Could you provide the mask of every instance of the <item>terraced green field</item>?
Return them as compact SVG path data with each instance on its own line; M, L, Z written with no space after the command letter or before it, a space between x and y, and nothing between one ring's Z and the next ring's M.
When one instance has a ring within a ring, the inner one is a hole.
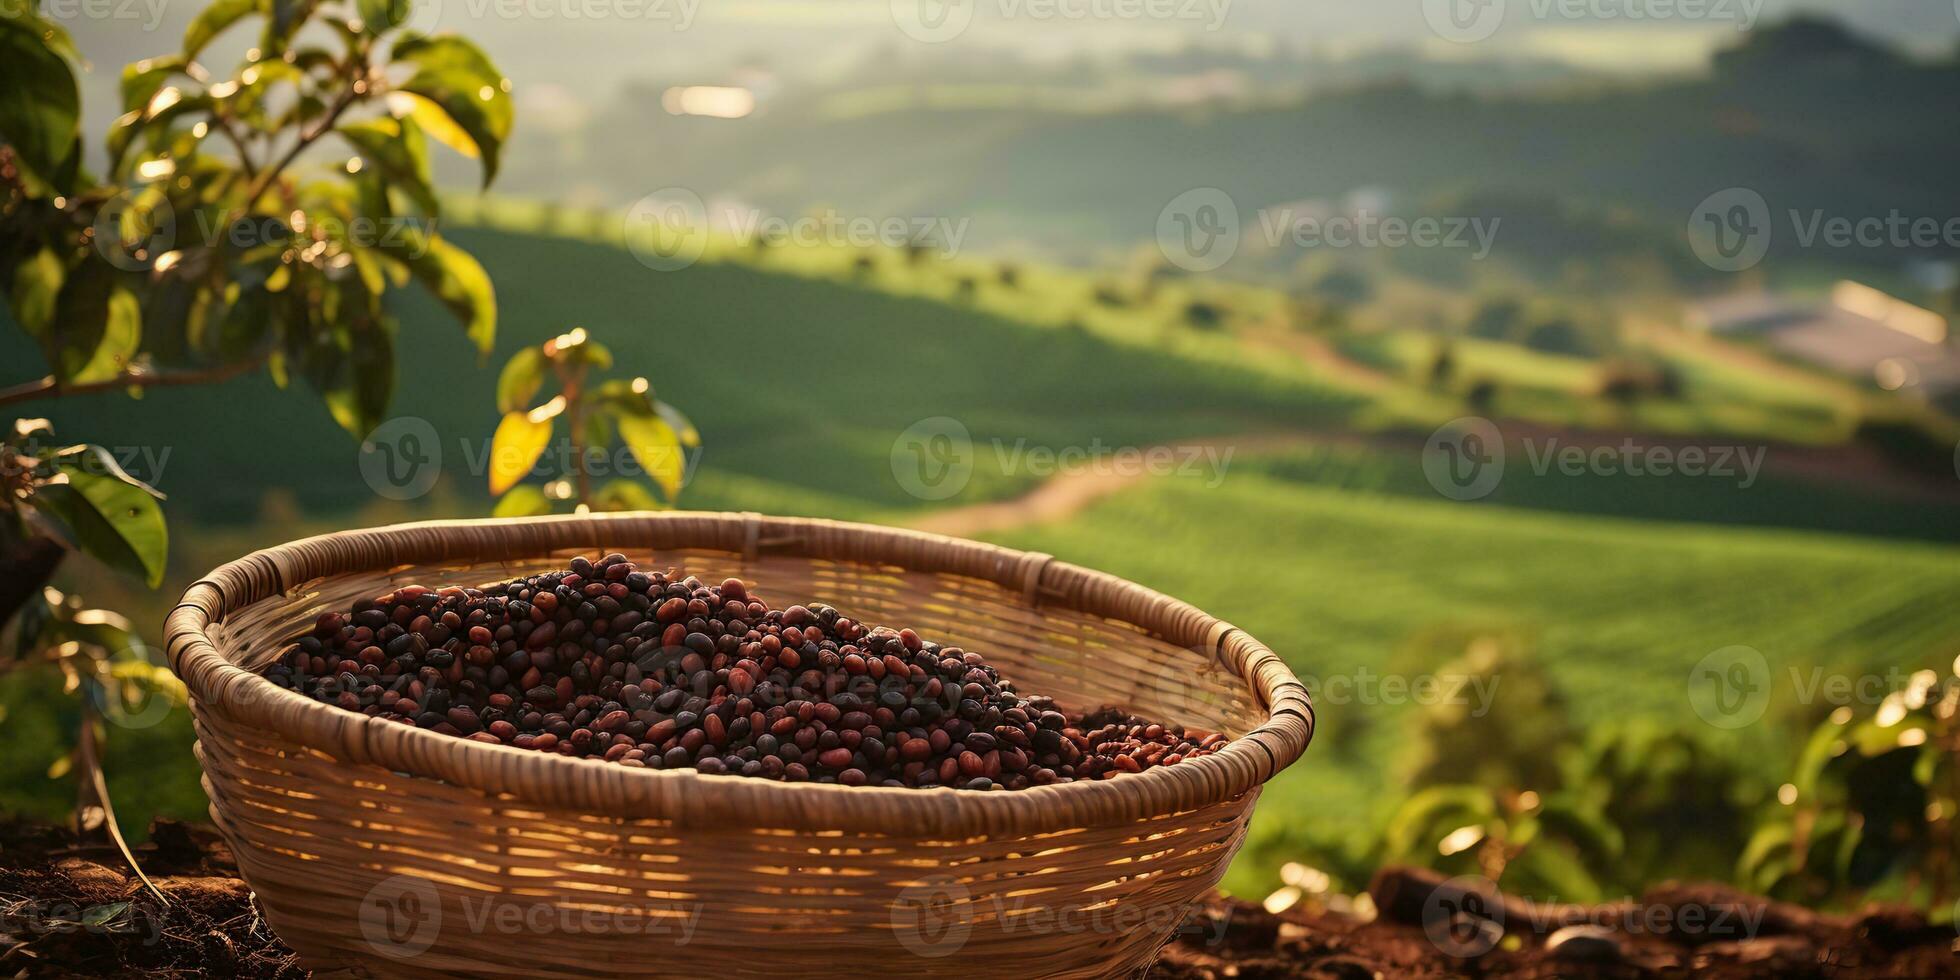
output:
M1114 495L1067 522L995 535L1000 542L1104 569L1185 599L1248 630L1280 653L1320 696L1320 732L1305 761L1281 777L1261 801L1253 841L1231 882L1254 894L1272 886L1278 861L1302 855L1291 847L1301 839L1345 833L1379 822L1403 791L1396 778L1412 707L1363 702L1367 674L1412 677L1435 671L1464 650L1439 644L1438 637L1520 636L1566 697L1578 722L1648 718L1735 742L1760 755L1768 773L1783 771L1800 738L1797 722L1829 711L1828 703L1799 703L1813 666L1857 676L1891 667L1950 669L1960 648L1960 547L1886 542L1829 534L1575 516L1342 488L1290 478L1301 466L1236 468L1216 489L1188 479L1164 478ZM1734 732L1699 726L1687 698L1690 668L1713 651L1738 643L1761 651L1772 668L1771 710L1761 721ZM1492 692L1502 710L1502 674Z

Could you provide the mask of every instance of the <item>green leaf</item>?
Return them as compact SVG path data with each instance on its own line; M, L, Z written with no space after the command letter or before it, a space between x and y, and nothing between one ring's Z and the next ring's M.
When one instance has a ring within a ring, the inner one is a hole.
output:
M127 913L132 903L125 901L91 907L84 912L81 924L87 929L94 931L107 931L110 923Z
M419 126L410 118L379 117L340 126L337 131L384 174L390 184L402 190L425 214L436 215L439 211L437 197L432 189L426 140Z
M155 95L172 76L183 71L187 63L182 55L146 59L129 64L124 70L121 81L122 110L127 113L145 109Z
M13 20L23 22L41 35L45 44L59 56L71 62L79 63L83 60L69 33L60 24L39 16L39 2L24 2L0 5L0 20Z
M271 0L271 15L262 38L261 47L268 51L282 51L288 47L293 36L311 15L316 5L316 0Z
M75 75L58 50L67 43L61 30L24 11L20 16L0 17L0 65L5 65L5 84L0 86L0 141L12 147L24 185L36 195L45 196L65 190L63 177L78 146L80 97Z
M112 379L125 370L137 350L141 335L141 310L134 294L117 281L116 271L105 262L89 260L68 277L58 297L55 317L42 341L55 376L64 383L79 384Z
M663 401L656 401L654 406L657 413L678 435L683 445L692 448L700 446L701 442L699 432L691 421L679 410L670 404Z
M356 9L362 20L365 34L377 36L403 23L411 13L411 0L357 0Z
M1598 882L1579 859L1569 851L1549 841L1527 848L1504 867L1503 883L1507 889L1514 889L1530 894L1555 895L1563 900L1570 895L1572 901L1588 904L1600 901L1603 896Z
M16 322L31 336L38 340L45 338L51 329L59 295L67 272L56 251L52 247L43 249L15 268L11 299L11 306Z
M665 509L659 500L641 484L629 480L620 479L609 482L594 492L593 509L607 512L653 510Z
M342 371L337 371L331 384L321 387L321 393L335 421L357 439L363 438L385 419L395 383L394 326L392 318L381 318L372 328L354 336Z
M540 348L536 346L527 346L513 355L505 365L499 376L497 390L497 406L500 414L525 410L542 387L548 362Z
M546 515L552 513L553 505L540 488L532 485L520 485L514 487L500 498L493 509L492 516L498 518L513 518Z
M634 456L671 502L678 499L685 472L685 454L678 435L668 423L657 417L646 417L621 414L616 421L622 441L630 448Z
M105 139L105 145L109 158L109 168L112 173L119 172L124 158L137 136L145 132L168 132L170 124L178 118L188 113L212 111L216 103L205 93L184 95L169 87L160 87L157 93L141 111L124 114L110 129Z
M187 60L194 60L211 40L244 17L260 10L263 0L216 0L203 9L187 28L182 45L182 57Z
M534 467L549 443L553 427L553 419L562 406L562 400L554 399L553 403L528 413L517 411L505 414L493 436L490 461L489 488L492 495L501 495L514 486Z
M652 417L656 415L653 403L647 394L641 378L630 381L623 379L608 379L594 388L591 397L594 404L620 414L647 417Z
M483 163L485 187L495 178L500 150L510 133L514 115L507 80L475 44L453 34L433 37L414 36L400 41L393 47L394 60L414 64L417 72L399 87L401 91L418 95L439 106L447 117L470 138Z
M468 253L438 237L428 236L411 229L403 238L408 247L390 251L406 263L415 279L428 289L465 324L466 333L482 354L488 354L494 345L497 307L493 288L483 267Z
M40 485L29 500L35 508L61 522L75 546L111 567L141 576L152 589L161 583L167 550L167 532L162 512L156 498L142 485L113 475L93 473L73 464L62 464L57 481Z

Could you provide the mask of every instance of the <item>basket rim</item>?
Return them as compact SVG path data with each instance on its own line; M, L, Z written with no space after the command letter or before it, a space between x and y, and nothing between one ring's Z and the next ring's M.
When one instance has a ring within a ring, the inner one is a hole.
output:
M1032 552L913 530L823 519L773 517L752 513L671 511L420 522L333 532L266 548L220 566L191 585L165 622L169 663L190 692L194 713L212 711L354 764L371 764L414 777L431 778L536 805L571 808L605 816L671 820L678 826L820 830L846 828L901 836L1047 833L1151 818L1230 801L1254 790L1301 756L1313 735L1314 713L1306 688L1270 649L1240 629L1182 602L1122 579ZM1029 607L1050 604L1139 626L1168 642L1204 651L1245 685L1266 718L1217 753L1117 777L999 792L793 783L621 766L444 735L319 703L229 662L205 631L229 614L322 577L428 562L509 560L564 550L646 548L723 550L752 560L760 553L898 566L909 571L964 575L1020 591ZM221 737L200 718L199 737Z

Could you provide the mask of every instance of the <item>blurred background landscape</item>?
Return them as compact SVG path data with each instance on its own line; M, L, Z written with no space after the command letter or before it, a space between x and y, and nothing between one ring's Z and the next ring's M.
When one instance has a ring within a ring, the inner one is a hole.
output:
M78 558L55 581L127 616L155 642L174 599L204 571L260 547L343 527L491 512L480 455L498 423L497 366L514 352L580 326L693 420L701 436L680 505L922 526L1055 554L1183 598L1263 639L1313 688L1320 726L1307 757L1268 787L1227 887L1273 904L1346 901L1387 860L1488 874L1525 895L1592 902L1668 877L1711 878L1826 906L1882 895L1932 905L1954 899L1960 641L1960 210L1960 18L1951 2L1709 3L1703 15L1627 16L1642 6L1498 1L1456 19L1445 4L1178 3L1168 17L1040 17L1041 4L948 3L961 30L935 41L910 3L656 0L637 6L442 0L415 8L410 24L472 36L510 79L517 120L491 192L470 160L438 158L442 236L477 256L497 293L496 351L477 358L435 298L391 294L397 370L386 417L424 420L440 441L440 474L426 494L391 500L363 474L360 445L320 404L257 372L217 386L89 395L21 407L112 450L169 497L170 563L156 590ZM11 670L1 680L0 809L59 820L74 803L60 675ZM126 826L205 812L185 711L106 739L104 770ZM112 125L122 64L170 49L199 7L173 1L149 19L65 22L84 55L84 133ZM1161 445L1199 463L1141 475L1066 472L1013 449L1139 450ZM903 476L917 425L951 419L966 477L944 497ZM35 343L8 322L0 332L1 385L47 372ZM1339 240L1338 230L1396 226L1437 230L1433 243ZM1470 451L1502 454L1501 476L1472 488L1450 477ZM834 231L856 218L905 230L861 240Z

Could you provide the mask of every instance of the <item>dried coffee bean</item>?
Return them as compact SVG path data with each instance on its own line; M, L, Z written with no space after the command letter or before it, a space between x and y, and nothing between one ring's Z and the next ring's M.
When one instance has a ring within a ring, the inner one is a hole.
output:
M457 736L632 766L848 785L1016 789L1086 778L1110 778L1219 751L1225 736L1184 730L1105 709L1077 718L1057 709L1050 698L1021 696L976 652L933 644L912 630L863 625L818 602L773 611L737 578L714 585L637 569L620 554L575 559L565 569L474 589L409 586L319 617L266 672L272 681L344 708Z

